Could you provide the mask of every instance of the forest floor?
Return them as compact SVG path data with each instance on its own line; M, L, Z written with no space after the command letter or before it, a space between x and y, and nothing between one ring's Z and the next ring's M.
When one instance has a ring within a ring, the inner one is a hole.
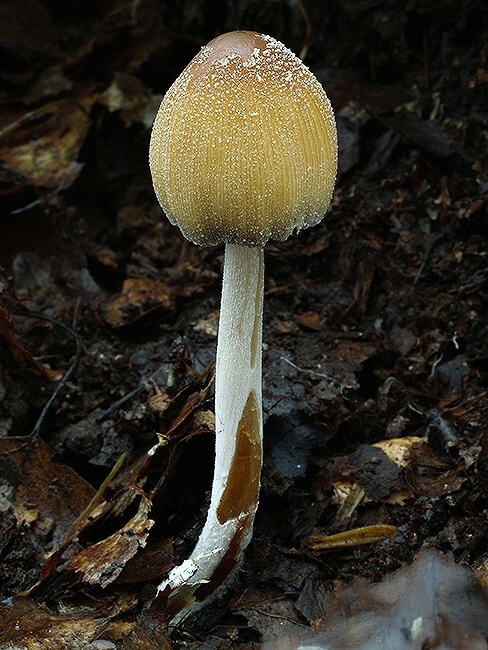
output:
M5 0L0 7L0 528L0 649L159 648L243 649L264 647L294 650L303 641L335 648L488 648L488 584L488 10L472 0L394 3L383 0L336 0L330 3L222 2L174 3L152 0L89 3L73 0ZM325 87L336 112L340 144L339 176L331 208L321 224L265 249L264 367L265 453L260 502L254 533L241 570L225 593L179 629L165 629L163 611L147 607L164 575L190 552L204 521L213 469L212 366L215 355L223 249L189 245L163 215L153 193L147 162L150 127L164 92L200 47L216 35L238 27L272 34L296 52L307 46L305 61ZM442 582L444 597L438 606L431 600ZM313 30L307 40L302 5ZM403 631L405 619L424 625Z

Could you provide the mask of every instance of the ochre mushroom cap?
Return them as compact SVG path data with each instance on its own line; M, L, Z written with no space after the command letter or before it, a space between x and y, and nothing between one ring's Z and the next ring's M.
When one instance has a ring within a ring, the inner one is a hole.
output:
M150 165L155 191L162 207L171 222L177 225L189 240L202 245L214 245L222 242L251 246L262 246L269 239L285 240L292 232L318 223L324 215L331 199L337 168L337 137L334 116L330 103L320 83L304 64L282 44L271 37L249 31L237 31L221 35L202 48L169 89L163 100L154 123L150 147Z

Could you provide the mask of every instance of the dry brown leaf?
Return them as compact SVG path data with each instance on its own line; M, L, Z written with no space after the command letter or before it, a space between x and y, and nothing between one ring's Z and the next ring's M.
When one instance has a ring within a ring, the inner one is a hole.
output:
M29 182L36 186L57 189L65 189L71 185L82 169L82 164L76 161L79 151L88 133L91 123L89 112L98 95L91 94L76 100L61 100L49 103L33 111L20 116L16 121L10 124L0 132L0 158L8 169L19 173Z
M308 329L315 331L320 331L324 328L320 323L320 317L318 313L309 311L295 316L297 323Z
M155 309L162 309L166 311L172 308L174 304L171 287L164 282L150 278L128 278L123 282L122 292L105 302L102 307L105 320L114 327L120 327L136 320Z
M411 449L414 444L420 443L422 439L417 436L410 436L406 437L383 440L373 444L372 446L381 449L398 467L403 468L407 466L410 458Z
M126 564L137 552L141 548L145 546L149 532L155 522L148 517L151 507L151 503L143 493L135 489L133 495L140 498L137 512L122 528L103 540L89 546L78 553L69 563L66 568L81 573L83 582L105 587L117 578Z
M0 647L4 650L67 650L87 650L87 644L93 640L99 638L107 623L107 619L88 610L79 612L75 611L58 615L24 598L18 597L8 602L0 604L0 615L2 622L0 629Z

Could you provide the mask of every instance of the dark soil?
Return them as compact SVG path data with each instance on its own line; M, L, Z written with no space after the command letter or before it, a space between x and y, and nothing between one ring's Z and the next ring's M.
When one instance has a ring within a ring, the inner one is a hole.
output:
M422 547L433 547L473 570L484 585L488 575L488 165L488 10L480 2L353 0L326 2L170 2L151 0L88 3L75 0L4 0L0 8L0 497L0 595L4 603L0 648L257 648L280 635L321 626L326 595L363 579L376 582L412 561ZM165 219L153 193L147 162L150 127L163 93L201 46L217 34L234 29L252 29L273 35L297 53L306 47L306 62L325 87L336 112L340 142L340 171L332 206L321 224L284 242L267 244L264 342L265 460L256 529L242 568L227 591L179 630L166 630L157 603L147 606L168 569L188 555L204 521L213 468L212 385L223 249L194 247ZM348 544L317 551L311 540L349 531ZM379 537L363 545L357 529L372 525Z

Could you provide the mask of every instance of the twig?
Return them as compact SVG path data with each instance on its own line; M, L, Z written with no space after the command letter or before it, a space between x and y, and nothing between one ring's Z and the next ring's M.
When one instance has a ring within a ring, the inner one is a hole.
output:
M77 533L81 526L103 499L105 491L122 466L127 455L127 452L123 452L118 459L115 464L86 507L72 523L66 536L66 541L69 542Z
M23 212L27 211L32 208L42 203L42 199L37 199L26 205L16 209L10 211L10 214L13 215L21 214Z
M142 378L137 386L131 391L112 404L102 413L96 418L96 422L99 422L103 419L113 411L118 408L131 399L136 396L142 391L144 387L147 382L152 380L163 369L160 367L155 371L151 374Z

